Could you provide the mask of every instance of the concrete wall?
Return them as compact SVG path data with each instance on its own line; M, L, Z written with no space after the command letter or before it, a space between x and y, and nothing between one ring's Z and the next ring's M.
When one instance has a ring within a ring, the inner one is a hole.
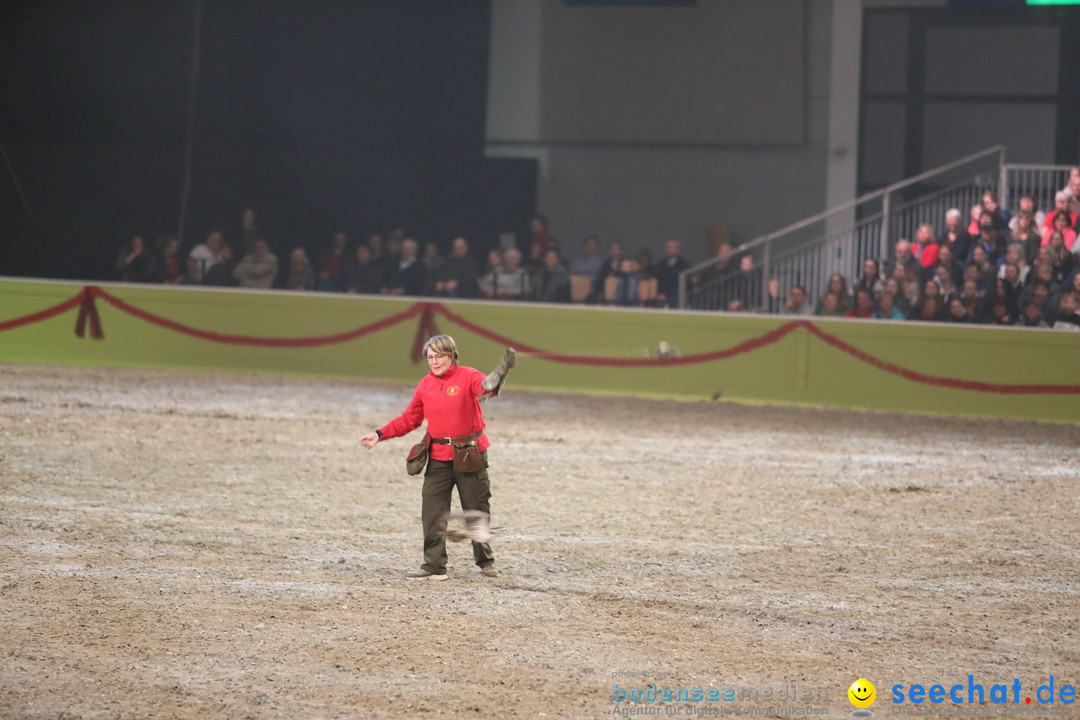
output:
M562 104L548 65L558 65L558 45L575 30L581 8L564 8L555 0L505 0L493 4L487 135L489 156L531 156L541 161L537 209L548 216L553 234L574 254L582 237L591 232L622 239L631 251L646 245L657 253L666 237L682 238L686 255L692 260L705 258L707 226L727 226L735 242L744 241L824 209L829 156L829 90L833 2L829 0L703 3L697 8L648 8L596 7L629 37L646 36L652 43L642 51L670 73L671 83L691 96L709 79L726 92L725 99L740 110L731 123L714 126L710 135L679 143L678 122L666 125L653 113L603 142L596 135L597 117L582 117L581 136L573 136L573 116ZM745 62L725 62L703 42L698 56L688 51L666 58L649 26L683 22L694 12L701 21L712 26L718 38L740 38L733 54ZM656 105L658 72L637 69L638 78L609 76L613 84L640 81L653 92L641 101L650 108ZM752 133L739 118L758 117L765 132ZM686 71L695 58L705 65L688 77ZM575 82L568 91L573 99L580 95L582 84ZM777 124L765 119L782 115L788 122ZM854 175L847 182L847 192L854 190ZM786 43L769 43L785 33ZM790 90L792 76L798 79L796 91ZM848 7L856 21L860 12ZM849 75L838 81L850 84Z
M90 291L105 337L93 340L88 321L82 338L74 333L80 307L88 308L84 286L58 282L0 280L0 362L50 363L281 372L414 382L426 372L415 346L437 330L456 337L466 363L487 369L510 343L523 352L509 387L681 398L700 401L716 399L1080 422L1080 385L1073 367L1080 348L1080 334L1038 330L844 320L793 323L793 318L463 301L444 304L372 297L109 285ZM680 349L680 358L659 359L656 352L663 342Z

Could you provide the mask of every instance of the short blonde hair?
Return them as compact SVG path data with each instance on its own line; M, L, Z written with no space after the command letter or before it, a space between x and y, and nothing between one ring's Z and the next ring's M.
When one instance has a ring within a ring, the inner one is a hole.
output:
M425 344L423 348L423 353L426 356L429 349L437 353L450 356L456 362L458 359L458 352L456 344L453 338L448 335L437 335L430 338Z

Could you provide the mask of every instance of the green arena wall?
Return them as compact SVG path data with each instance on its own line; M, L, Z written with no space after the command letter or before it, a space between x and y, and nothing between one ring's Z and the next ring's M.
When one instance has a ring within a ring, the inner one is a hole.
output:
M763 403L836 406L849 408L1080 422L1080 334L1036 329L769 316L472 301L114 284L88 285L66 282L0 278L0 362L61 364L291 373L413 383L427 369L419 356L419 344L433 333L448 333L458 341L463 363L489 370L507 344L521 353L510 385L529 389Z

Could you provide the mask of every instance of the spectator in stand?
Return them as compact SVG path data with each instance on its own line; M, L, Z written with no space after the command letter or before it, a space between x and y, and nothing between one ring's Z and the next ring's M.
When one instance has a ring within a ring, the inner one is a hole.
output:
M719 242L714 257L714 263L707 267L702 273L694 274L689 277L691 290L696 291L717 283L730 274L734 266L734 258L730 242ZM702 307L699 309L715 309Z
M548 230L548 223L545 216L538 214L533 216L530 222L530 229L532 233L532 238L530 248L530 264L541 264L545 253L553 239Z
M923 277L932 277L932 267L938 263L939 247L932 225L924 223L917 228L915 242L912 246L912 252L923 268Z
M1000 206L996 193L992 191L984 191L982 198L982 204L983 212L990 214L999 232L1000 237L1004 239L1009 236L1009 227L1011 219L1011 213L1006 209ZM980 213L980 226L981 228L982 213Z
M515 248L508 248L503 255L503 267L497 276L495 286L495 294L498 299L519 301L529 298L531 294L531 289L527 272L521 267L522 255L520 251Z
M1076 231L1072 229L1069 212L1060 212L1055 214L1051 227L1043 232L1042 245L1049 245L1052 236L1056 233L1062 236L1062 247L1067 251L1072 248L1076 241L1077 235Z
M613 304L625 307L637 306L639 296L638 287L640 282L638 261L634 258L623 258L620 262L618 271L608 276L616 278Z
M135 235L119 252L115 267L121 281L130 282L148 282L153 271L153 258L141 235Z
M608 243L608 255L594 279L592 292L594 297L599 298L604 298L604 291L607 278L614 275L618 275L621 271L623 256L621 241L614 239Z
M371 251L371 260L377 264L382 262L385 256L385 245L383 236L379 233L371 233L368 237L367 243Z
M884 289L884 281L881 276L878 261L872 258L868 258L864 260L863 273L859 279L855 287L856 293L859 288L865 288L869 290L874 298Z
M1061 234L1055 231L1051 236L1050 241L1042 250L1050 261L1052 268L1052 278L1054 282L1060 285L1068 278L1079 258L1067 250Z
M165 236L158 239L154 258L148 278L150 282L170 284L178 284L184 282L185 278L178 255L179 251L179 240L173 236Z
M940 322L945 320L945 313L939 296L925 297L917 309L913 319L926 322Z
M236 266L233 272L234 278L240 287L268 289L272 287L278 273L278 259L270 250L268 243L264 238L259 238L254 241L252 251L246 254Z
M960 299L964 307L966 312L976 319L976 322L980 322L984 314L984 297L980 295L976 281L973 279L965 279L960 295Z
M479 272L476 262L468 254L468 244L464 237L459 236L453 240L450 254L441 264L435 272L435 294L440 297L474 298L477 293L477 283Z
M789 292L789 297L782 310L783 314L805 316L809 316L814 314L814 308L810 303L805 288L799 285L794 285Z
M598 246L599 240L596 235L590 234L582 240L582 255L571 262L569 271L573 275L586 275L592 278L596 277L604 263L604 258L599 252Z
M1032 220L1033 226L1036 228L1040 227L1045 219L1045 213L1037 209L1033 196L1029 194L1021 194L1018 200L1018 209L1010 221L1009 226L1009 230L1011 235L1014 240L1019 240L1016 236L1017 231L1020 227L1019 218L1021 214L1028 214Z
M998 267L997 277L1005 277L1007 267L1011 265L1016 267L1018 271L1018 276L1014 284L1022 283L1029 269L1025 261L1023 244L1017 242L1010 242L1007 247L1006 252Z
M908 318L910 314L912 305L911 302L904 293L900 286L900 282L896 276L886 279L883 292L887 292L892 296L893 304L902 315L904 319Z
M916 279L921 279L921 266L913 255L910 241L906 239L899 239L894 246L894 255L891 266L888 268L887 275L893 275L895 271L896 267L902 267L906 269L914 267L918 268L919 272L915 274Z
M875 300L872 291L865 287L861 287L856 290L855 301L855 306L844 314L844 317L851 318L873 318L875 310Z
M566 268L563 264L557 250L550 246L543 255L543 264L532 276L533 299L539 302L556 303L570 302L570 284L569 275Z
M967 229L964 225L962 214L959 209L951 208L945 214L946 226L941 235L941 247L951 247L954 259L958 261L966 260L970 251L971 237Z
M1054 278L1053 265L1049 260L1037 259L1033 266L1026 283L1021 293L1020 301L1021 305L1025 304L1035 291L1035 285L1040 282L1047 285L1048 295L1055 293L1059 287Z
M1080 292L1071 292L1062 296L1058 304L1058 310L1055 322L1051 325L1054 330L1080 331Z
M241 240L240 247L245 255L253 251L256 240L263 236L255 222L255 213L253 209L247 208L242 212Z
M1070 194L1069 208L1074 217L1080 216L1080 167L1073 166L1070 170L1070 174L1068 182L1064 190ZM1076 220L1080 224L1080 217ZM1080 228L1073 228L1080 231Z
M981 294L985 295L991 290L998 269L990 263L989 257L984 249L981 245L977 245L973 248L972 255L972 261L967 265L965 277L972 277L977 281L979 288Z
M1016 323L1019 315L1018 294L1008 283L1005 279L998 279L995 284L995 288L989 299L984 317L979 321L999 325L1012 325Z
M839 300L835 293L827 291L819 301L821 308L821 312L816 314L823 317L842 317L844 313L839 310Z
M895 320L905 320L905 315L895 304L894 295L886 290L884 290L879 294L877 308L872 316L876 319Z
M340 292L344 290L343 274L345 263L345 250L347 243L347 237L345 233L339 230L334 234L329 247L324 255L320 257L316 264L317 268L317 290L325 292Z
M934 270L934 275L930 282L934 282L938 287L943 303L947 306L951 299L959 296L959 292L951 276L942 264L938 264Z
M1030 299L1023 307L1020 325L1024 327L1049 328L1049 325L1043 320L1043 307L1039 305L1036 299Z
M946 321L956 323L974 323L976 318L966 309L960 297L953 297L947 304L947 314Z
M404 238L399 238L395 235L391 235L386 238L385 251L381 260L381 267L384 278L390 278L395 274L400 265L402 257L402 245Z
M478 280L478 292L477 297L485 299L491 299L495 297L495 288L497 281L497 275L503 266L503 252L497 248L489 250L487 263L481 275Z
M914 315L921 315L921 308L928 299L935 299L939 310L944 308L944 303L941 294L941 290L935 278L924 282L921 287L921 293L918 302L916 303Z
M1020 211L1015 218L1015 229L1012 234L1012 241L1021 245L1023 257L1025 264L1033 262L1040 246L1042 245L1042 236L1037 230L1034 217L1030 212Z
M761 291L758 276L758 272L752 255L746 254L741 257L739 263L739 271L732 283L732 296L728 303L727 310L733 312L756 312L761 299Z
M1019 293L1023 288L1023 282L1021 278L1021 271L1019 266L1010 263L1002 266L1002 275L997 279L1003 282L1013 293Z
M825 296L831 293L836 299L836 312L827 314L844 315L851 307L851 297L848 287L846 278L842 275L838 273L834 273L830 276L825 295L824 293L815 305L814 314L818 316L826 315Z
M981 202L972 206L970 212L970 222L967 228L968 233L973 240L980 234L980 217L984 210Z
M222 234L218 230L209 234L205 243L198 245L191 250L188 259L188 277L191 282L202 284L219 285L226 285L231 284L232 273L231 268L232 253L230 248L224 241Z
M345 292L355 294L379 294L385 282L385 278L383 273L384 267L373 259L371 249L367 243L361 243L356 247L353 261L347 264L343 273L343 283Z
M383 294L413 296L418 296L424 294L428 281L427 267L418 258L418 244L416 240L409 238L400 241L401 257L397 265L385 280L382 290Z
M1035 280L1025 289L1020 298L1020 305L1025 311L1030 302L1034 301L1042 310L1044 317L1051 308L1050 300L1054 295L1057 289L1052 283L1042 278L1038 266L1035 271L1037 276ZM1052 317L1047 323L1052 325Z
M1006 243L1000 232L992 214L984 211L979 222L979 235L973 242L969 260L975 260L975 250L980 247L986 252L988 262L996 268L998 260L1003 257L1006 247Z
M933 268L934 276L938 276L938 269L944 269L950 277L952 284L957 285L961 284L963 279L963 265L958 262L951 247L947 245L940 245L939 250L938 261L937 265Z
M661 307L674 307L678 302L678 281L680 273L690 267L689 263L680 253L680 242L676 239L670 238L665 241L664 248L664 257L654 264L651 269L651 273L657 279L657 289L656 304Z
M1072 303L1080 304L1080 273L1075 273L1068 280L1068 284L1061 287L1056 293L1051 296L1049 301L1057 310L1055 321L1052 325L1058 330L1058 323L1063 322L1074 326L1077 322L1075 315L1076 309ZM1070 327L1064 329L1077 329Z
M1076 216L1071 212L1070 207L1071 196L1067 190L1062 190L1055 194L1055 208L1046 214L1042 227L1042 232L1045 236L1046 231L1054 229L1054 221L1058 214L1065 214L1068 219L1068 225L1074 226L1076 221Z
M284 289L291 290L309 291L315 289L315 273L305 249L298 247L291 252L289 265L286 271L284 281Z
M429 277L432 283L434 282L434 276L437 271L443 262L443 258L437 244L430 242L425 245L422 261L426 268ZM430 289L433 291L433 284Z

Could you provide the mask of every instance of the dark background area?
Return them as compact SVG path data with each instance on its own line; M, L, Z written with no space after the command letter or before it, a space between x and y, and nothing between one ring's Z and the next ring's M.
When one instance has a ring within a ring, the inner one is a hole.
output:
M354 239L400 226L421 242L435 241L446 249L455 233L468 237L478 258L504 232L522 232L535 209L536 169L534 160L483 158L491 7L489 0L316 0L240 0L135 2L131 0L29 0L6 4L0 12L0 137L5 153L0 173L0 274L79 278L112 278L117 251L137 232L150 240L180 231L191 107L191 196L183 220L182 254L218 228L235 248L243 209L250 206L280 260L296 245L318 256L339 227ZM192 97L192 73L198 45L197 83Z

